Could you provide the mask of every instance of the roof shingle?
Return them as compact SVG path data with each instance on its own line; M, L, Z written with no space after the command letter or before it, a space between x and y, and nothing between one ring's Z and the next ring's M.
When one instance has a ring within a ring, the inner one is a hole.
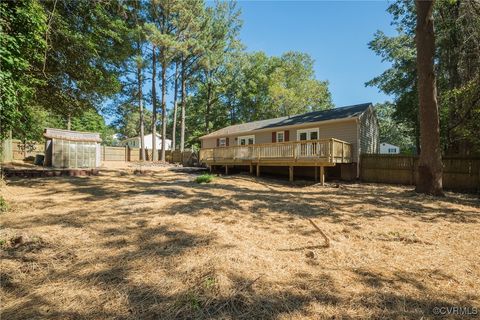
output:
M353 118L360 116L364 112L373 104L370 103L363 103L365 104L360 104L330 109L329 110L315 111L297 115L276 118L251 122L229 126L200 137L201 139L205 138L229 135L258 130L272 128L296 125L306 123L317 122L340 119Z

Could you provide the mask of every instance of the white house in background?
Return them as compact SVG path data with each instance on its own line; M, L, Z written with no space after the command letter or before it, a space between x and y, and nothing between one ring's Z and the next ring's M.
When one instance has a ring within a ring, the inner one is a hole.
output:
M132 148L140 148L140 137L136 136L138 137L132 137L124 140L120 142L119 146L128 146ZM152 148L152 134L147 134L145 135L144 136L144 144L146 149L151 150ZM161 150L162 146L162 138L160 134L156 134L156 148L157 150ZM170 139L165 139L165 150L171 150L172 142Z
M121 138L121 134L117 133L116 133L112 135L112 146L120 146Z
M380 143L380 154L399 154L400 152L400 148L397 146L387 143Z

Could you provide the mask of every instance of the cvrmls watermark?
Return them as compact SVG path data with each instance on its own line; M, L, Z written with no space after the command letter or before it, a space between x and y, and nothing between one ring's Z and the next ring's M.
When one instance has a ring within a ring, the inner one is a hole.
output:
M446 307L434 307L432 311L436 315L464 315L469 316L478 315L479 313L478 309L475 307L464 307L448 306Z

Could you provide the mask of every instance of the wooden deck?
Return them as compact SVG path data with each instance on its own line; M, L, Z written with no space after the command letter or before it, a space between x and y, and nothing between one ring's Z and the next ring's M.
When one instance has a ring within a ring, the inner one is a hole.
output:
M333 166L338 163L352 163L352 145L347 142L332 138L326 139L302 141L295 141L279 143L256 144L239 146L234 146L211 148L204 148L200 150L200 162L206 164L210 169L213 166L224 166L227 174L229 166L250 166L250 172L253 173L253 166L256 166L257 176L260 174L260 166L288 166L290 169L290 180L293 180L293 167L300 166L320 167L320 179L323 183L324 167Z

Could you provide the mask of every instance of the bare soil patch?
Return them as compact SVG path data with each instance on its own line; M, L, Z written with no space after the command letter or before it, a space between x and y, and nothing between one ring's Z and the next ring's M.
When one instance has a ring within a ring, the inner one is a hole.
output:
M2 319L310 319L358 319L373 318L396 319L429 319L437 317L433 311L435 307L480 308L480 203L478 197L451 193L441 199L418 195L405 187L382 185L355 184L323 187L316 185L302 187L268 179L258 179L242 175L219 177L209 184L196 184L194 174L164 169L146 175L112 171L93 177L64 177L12 180L0 191L9 204L9 211L0 215L0 267ZM307 219L312 220L330 239L330 247ZM446 318L474 318L466 315L450 315Z

